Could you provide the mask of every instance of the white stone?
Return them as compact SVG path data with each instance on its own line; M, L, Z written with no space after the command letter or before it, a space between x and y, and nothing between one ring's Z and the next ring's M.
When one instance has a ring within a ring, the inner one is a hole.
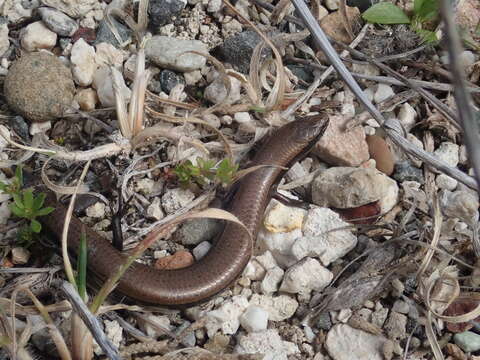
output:
M135 185L135 190L142 193L147 195L152 193L154 191L156 184L154 180L146 178L144 178L138 180Z
M329 270L324 267L315 259L308 257L306 257L288 269L285 273L283 281L279 290L290 293L308 293L312 290L321 291L332 281L333 275Z
M264 354L262 360L287 360L289 355L300 353L300 351L296 345L290 342L283 341L279 335L277 329L269 329L267 330L243 335L238 338L238 342L234 352L241 354Z
M374 102L378 104L389 98L390 96L394 95L394 92L390 85L382 84L378 84L374 95Z
M224 335L231 335L236 333L240 325L240 317L249 305L248 300L242 296L233 296L230 300L225 300L221 306L217 309L207 312L205 318L206 318L205 327L210 338L220 329Z
M72 64L72 72L74 79L76 83L82 86L89 86L93 81L93 79L97 65L95 62L95 51L94 47L89 45L83 38L81 38L75 42L72 47L70 60Z
M22 265L27 263L29 259L30 255L30 252L26 249L22 247L15 247L11 249L12 258L12 262L13 264Z
M266 229L271 232L275 233L279 233L290 232L296 229L301 229L303 224L304 218L307 212L306 210L296 207L286 206L279 202L277 200L269 209L264 219L263 223Z
M261 331L266 330L268 323L268 319L269 315L267 311L260 307L256 306L249 306L244 313L240 316L240 323L243 328L249 333L253 332L257 332Z
M196 260L197 262L207 254L211 247L211 246L210 242L207 241L203 241L195 247L192 251L193 254Z
M2 125L0 125L0 130L1 132L4 136L3 136L0 135L0 150L2 150L5 148L9 145L9 142L7 141L8 138L9 140L11 136L10 131L6 126ZM7 138L6 140L5 138L3 137L5 136ZM3 175L4 174L0 172L0 174L1 174Z
M27 25L22 31L21 36L21 44L24 49L29 52L36 51L42 49L51 49L55 46L57 39L57 34L48 29L41 20Z
M251 259L245 268L243 272L243 276L251 280L261 280L265 275L266 271L264 267L256 260L255 259Z
M96 203L90 206L86 209L86 215L89 217L97 218L101 218L105 217L105 213L106 205L102 202L96 202Z
M80 89L75 96L74 100L75 99L79 105L81 110L86 111L90 111L94 110L96 105L98 101L98 97L96 92L94 89L90 88L85 88L87 89Z
M415 126L417 117L417 114L414 108L408 103L404 103L400 108L398 115L398 119L408 133L414 126Z
M44 133L49 130L50 130L52 126L51 121L48 121L44 122L35 122L30 125L29 131L30 135L34 136L36 134Z
M340 208L341 209L353 208L378 201L381 208L381 212L385 213L391 210L396 204L398 200L398 187L397 182L375 169L365 168L339 167L333 167L324 171L317 176L312 183L312 194L313 202L320 206Z
M468 153L465 145L461 145L459 149L459 163L462 165L466 165L468 162Z
M472 224L477 221L479 216L478 211L479 204L478 197L469 192L465 191L456 191L451 193L447 191L440 199L442 210L446 215L454 218L458 218L468 224Z
M299 260L307 256L311 256L318 257L324 266L328 266L332 262L342 257L354 248L357 243L357 237L348 229L338 230L349 225L341 219L339 215L327 208L313 208L308 213L303 229L304 237L298 239L294 244L292 248L292 254Z
M234 114L234 120L239 123L248 123L252 121L252 120L249 113L247 112L238 112Z
M262 227L257 236L257 245L263 249L267 249L280 267L286 268L292 265L299 260L293 255L291 250L293 245L298 238L302 237L302 232L300 228L289 232L275 233L269 231Z
M350 309L342 309L338 312L337 316L337 320L340 322L345 323L349 320L352 315L352 310Z
M89 12L96 6L98 6L98 0L67 0L69 1L61 0L42 0L42 3L47 6L52 7L58 10L63 12L73 18L78 18L84 16Z
M463 69L468 72L468 68L473 65L476 61L476 57L474 53L472 51L466 50L459 54L459 59L462 69Z
M447 190L452 191L457 187L458 183L458 181L447 175L443 174L439 174L436 178L436 183L438 187L438 188Z
M220 0L209 0L208 3L207 8L207 12L215 13L216 12L220 11L222 6L222 1Z
M261 283L261 288L263 293L267 295L273 293L277 291L281 282L283 278L284 272L281 268L277 267L273 267L273 268L267 270L266 274Z
M198 83L202 78L202 75L200 71L198 70L193 70L195 71L185 72L184 75L186 85L194 85Z
M122 333L123 329L118 322L119 321L105 319L104 321L105 329L105 333L107 337L111 342L115 348L119 348L121 343L123 339L123 335Z
M220 76L217 76L214 81L205 88L204 95L205 98L214 104L217 104L221 102L225 102L228 104L233 104L237 102L241 99L240 90L241 92L241 82L237 79L231 76L228 77L231 85L230 88L230 92L228 93L228 97L226 100L227 94L227 90Z
M330 356L335 360L383 360L383 346L388 340L381 336L376 336L361 330L356 329L344 324L337 324L328 332L325 344L325 346Z
M109 43L102 42L102 43L96 45L95 59L95 63L99 66L113 66L117 68L121 68L124 61L126 57L126 52L118 49L116 47Z
M444 142L440 144L440 146L434 151L434 155L440 159L444 161L450 166L455 167L458 165L459 161L459 146L456 144L449 142Z
M323 6L319 5L321 6L318 6L317 19L319 21L321 20L329 14L328 10Z
M115 96L113 88L113 80L110 68L106 67L100 67L95 70L93 81L93 87L97 90L97 94L100 102L104 107L115 107ZM131 95L131 91L126 85L123 77L120 77L120 92L125 99L129 100Z
M324 5L325 3L326 8L331 11L338 10L339 6L339 0L325 0Z
M200 41L196 40L186 40L163 36L154 36L146 43L145 50L146 57L160 67L183 72L201 69L206 63L206 57L199 55L187 52L189 51L196 51L204 54L208 54L208 49L206 45Z
M0 25L0 57L4 55L7 50L8 50L10 45L9 38L9 31L7 23L3 23L5 24Z
M155 219L155 220L159 220L165 217L165 215L163 211L160 203L160 199L159 197L155 197L153 201L151 203L147 208L147 215Z
M256 256L255 260L266 270L268 270L277 267L277 263L270 251L265 251L262 255Z
M410 133L408 134L407 135L407 140L409 141L415 146L423 150L424 148L423 142L420 140L414 135ZM423 162L423 161L418 159L414 157L411 157L411 162L412 160L413 165L419 168L422 166Z
M188 189L175 188L173 189L167 189L167 190L162 197L162 204L163 208L167 214L171 214L184 207L190 203L196 196Z
M256 305L266 310L269 314L269 320L274 321L282 321L287 319L293 316L298 307L298 302L294 299L286 295L272 296L253 294L250 300L250 305Z

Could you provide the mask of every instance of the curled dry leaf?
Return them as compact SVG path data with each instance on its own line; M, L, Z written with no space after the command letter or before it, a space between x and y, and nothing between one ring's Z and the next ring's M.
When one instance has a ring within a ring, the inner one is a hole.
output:
M451 303L450 305L443 313L444 316L452 317L456 317L460 315L464 315L470 313L478 307L480 303L480 299L472 299L465 298L463 299L458 299ZM457 333L466 331L470 329L474 326L474 322L480 321L480 316L479 316L468 322L453 323L447 321L446 324L447 329L452 332Z
M381 213L381 209L378 201L354 208L344 209L334 209L343 219L354 224L371 224L375 222Z

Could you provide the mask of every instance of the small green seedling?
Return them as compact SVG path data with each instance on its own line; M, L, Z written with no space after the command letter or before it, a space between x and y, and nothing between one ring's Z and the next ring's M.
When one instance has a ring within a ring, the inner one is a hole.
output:
M198 157L195 165L189 160L177 165L174 171L178 178L180 183L184 186L187 186L196 183L200 185L204 185L210 182L215 181L225 186L232 182L238 169L238 165L233 163L228 158L221 161L217 164L213 160L205 159Z
M439 16L438 0L414 0L413 16L409 17L401 8L389 2L383 2L375 4L362 14L363 19L371 23L392 25L395 24L409 24L412 30L422 37L423 41L430 43L438 42L435 32L427 30L423 28L425 24L434 20Z
M9 207L13 214L19 217L30 221L29 225L20 229L19 234L19 240L25 243L25 247L29 245L33 239L33 234L41 232L41 223L35 218L49 214L55 209L52 207L43 207L46 194L44 193L39 193L38 195L34 195L32 189L23 189L23 176L22 167L20 166L16 168L15 175L10 184L7 184L0 181L0 191L1 191L12 196L13 200Z

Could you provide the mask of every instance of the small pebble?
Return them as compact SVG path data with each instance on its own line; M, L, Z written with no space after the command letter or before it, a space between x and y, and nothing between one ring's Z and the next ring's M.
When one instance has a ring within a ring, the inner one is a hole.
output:
M444 142L440 144L440 146L434 151L434 155L440 159L444 161L450 166L455 167L458 165L459 161L459 146L456 144L449 142Z
M387 143L382 137L375 135L371 136L367 136L366 139L369 149L370 157L376 161L376 168L380 171L389 176L393 173L394 167L394 159L392 154L390 148Z
M470 331L465 331L467 332L459 333L455 334L453 338L456 345L458 345L463 351L468 352L473 352L479 350L480 350L480 335L477 334Z
M193 254L196 260L197 261L198 261L206 255L210 249L211 248L211 244L207 241L203 241L192 250Z
M395 94L391 86L384 84L378 84L376 91L374 95L374 102L378 104L382 102Z
M46 7L40 7L38 11L45 25L51 30L61 36L68 37L72 36L78 29L78 26L76 22L68 16L58 10Z
M178 251L172 255L163 257L158 259L155 263L155 268L162 270L168 270L179 269L187 267L194 263L194 259L192 255L189 251L184 250Z
M265 330L267 328L269 315L267 311L260 307L256 306L249 306L240 318L240 323L244 329L248 332L256 332Z
M11 250L12 258L12 263L16 265L22 265L27 263L29 259L30 255L30 252L26 249L22 247L15 247Z
M22 30L21 36L21 45L26 51L31 52L42 49L51 49L55 46L57 39L57 34L53 32L45 26L42 21L38 21L32 23L28 25Z

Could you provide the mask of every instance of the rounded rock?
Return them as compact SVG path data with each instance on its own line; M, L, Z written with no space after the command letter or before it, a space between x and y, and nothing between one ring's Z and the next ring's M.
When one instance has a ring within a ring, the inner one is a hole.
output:
M366 139L369 149L370 157L376 161L376 168L380 171L389 176L393 173L394 167L394 159L390 149L386 141L382 137L375 135L367 136Z
M56 57L44 52L38 52L23 56L12 65L6 77L4 85L4 91L7 102L12 109L19 114L28 119L35 122L49 121L63 115L66 109L70 107L74 98L75 87L70 70Z

